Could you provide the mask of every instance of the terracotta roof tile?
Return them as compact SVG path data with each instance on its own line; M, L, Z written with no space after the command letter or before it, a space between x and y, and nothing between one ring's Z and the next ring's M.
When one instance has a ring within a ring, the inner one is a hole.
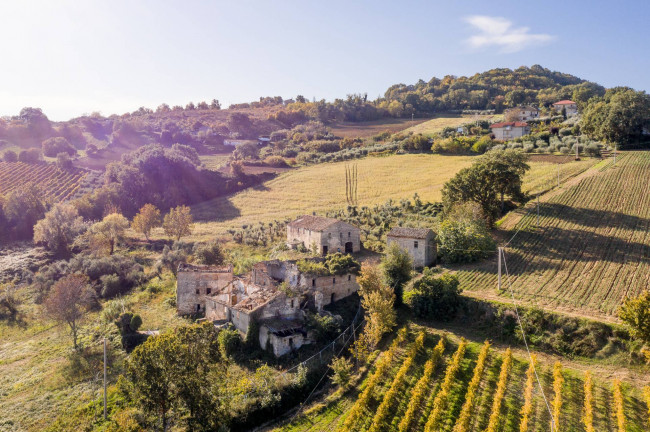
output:
M500 128L508 126L517 127L525 127L529 125L525 122L500 122L502 123L497 123L490 125L490 128Z
M354 228L358 228L352 225L348 224L337 219L317 216L309 215L304 215L289 223L288 226L292 228L300 228L309 229L313 231L322 231L331 226L339 222L343 223Z

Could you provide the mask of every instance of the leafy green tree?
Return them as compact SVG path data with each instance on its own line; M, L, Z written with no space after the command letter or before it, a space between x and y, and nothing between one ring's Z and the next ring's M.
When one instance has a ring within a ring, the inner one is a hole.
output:
M63 277L52 286L44 304L46 314L52 319L58 322L69 325L72 337L74 350L78 349L78 334L79 326L92 302L94 292L90 287L87 276L79 274L72 274Z
M386 283L383 273L377 265L362 264L360 276L356 279L360 286L359 291L362 300L361 303L367 315L367 324L364 330L369 346L374 349L380 341L383 335L393 329L396 324L396 313L394 309L395 294L392 288Z
M37 222L34 228L34 242L46 245L48 249L59 252L64 253L68 252L70 246L74 241L76 237L86 229L86 225L83 221L76 208L70 204L64 203L59 203L46 213L44 218Z
M191 234L193 226L193 219L190 212L190 208L187 206L178 206L178 207L171 209L167 215L165 215L163 223L163 229L165 230L166 234L178 241L183 236Z
M187 253L181 248L176 244L174 244L171 249L167 244L163 249L161 256L157 262L156 265L157 272L160 274L164 268L173 273L175 277L177 274L178 267L181 263L185 263L187 260Z
M3 153L3 160L6 162L17 162L18 160L18 155L16 152L9 150L8 150Z
M125 232L129 225L128 220L122 215L118 213L111 213L104 217L103 220L94 224L90 227L88 232L90 237L91 247L95 250L107 250L109 255L113 254L116 246L122 242L125 236Z
M523 176L529 168L526 154L516 149L498 150L493 149L482 156L473 164L469 167L461 170L443 186L443 202L448 210L458 203L473 202L481 206L482 211L489 227L493 226L501 208L503 212L505 195L509 195L512 199L521 202L526 198L521 189Z
M336 357L332 359L330 366L333 372L331 380L335 384L339 386L343 389L347 389L349 387L352 375L353 364L350 360L344 357Z
M405 303L409 305L418 317L446 321L453 319L463 303L460 296L461 290L459 287L459 281L457 275L445 274L436 277L434 273L431 269L425 269L422 277L414 281L412 288L405 293Z
M135 231L144 234L146 239L149 240L149 236L153 228L157 227L161 225L161 215L159 210L152 204L145 204L140 210L138 214L135 215L131 224L131 228Z
M448 263L467 263L487 258L495 252L496 245L483 221L469 218L448 218L440 224L437 235L438 247L438 254L443 262Z
M222 250L219 244L215 241L205 244L196 244L193 251L194 261L199 264L210 265L219 265L223 264L225 258Z
M404 285L411 279L413 267L413 261L409 253L394 242L388 245L382 264L382 268L386 281L392 288L395 294L395 307L402 305L402 295Z
M205 431L218 430L227 425L224 408L217 396L217 386L223 385L226 369L220 355L217 331L211 323L205 323L181 327L172 332L163 334L149 339L134 350L127 361L125 379L121 384L123 391L151 418L161 418L163 430L167 429L170 418L174 416L186 424L187 430Z
M8 224L19 238L31 238L33 235L33 228L37 221L43 218L45 214L45 205L42 199L42 193L38 187L33 183L29 183L14 190L7 195L2 204L4 215Z
M619 309L618 313L619 317L628 327L632 335L646 343L650 344L650 291L645 291L635 298L626 298L623 304Z
M650 130L650 96L643 91L638 91L628 88L615 88L607 90L604 97L591 99L583 113L580 123L583 132L595 138L612 143L618 143L622 145L627 145L639 142L645 139L644 131Z

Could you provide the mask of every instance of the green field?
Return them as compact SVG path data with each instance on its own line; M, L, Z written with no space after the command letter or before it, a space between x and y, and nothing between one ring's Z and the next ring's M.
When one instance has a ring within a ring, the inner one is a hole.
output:
M414 389L422 376L425 362L431 357L433 347L441 334L428 328L429 335L422 350L418 352L403 381L395 380L396 374L407 358L414 336L410 337L411 345L403 342L393 358L387 373L382 374L378 383L372 388L368 401L361 409L361 416L350 425L343 426L354 405L359 403L359 395L367 388L376 369L371 369L362 384L342 396L333 397L305 409L302 414L273 430L287 432L312 431L369 431L382 403L388 407L387 416L378 430L396 432L407 410L416 399ZM435 399L443 408L435 432L449 432L454 430L467 395L468 384L472 378L482 344L475 342L469 343L456 374L450 376L450 385L446 397L441 394L442 384L460 340L453 336L446 344L443 361L439 361L430 380L426 384L421 403L414 406L415 412L408 431L423 431L432 413ZM478 385L469 412L469 420L465 431L484 432L489 423L504 355L503 347L490 347L484 369L478 375ZM511 368L505 379L505 392L499 409L495 431L520 432L521 410L525 403L526 371L530 362L525 352L515 351ZM584 410L584 384L585 368L563 361L561 394L562 400L557 431L585 431L582 421ZM618 431L614 415L615 405L609 372L593 371L593 425L595 431ZM632 378L623 379L622 389L624 400L623 411L628 432L647 430L648 414L639 384ZM548 431L551 417L536 382L532 394L528 431ZM550 405L555 397L553 386L553 364L556 359L544 356L538 359L537 370L547 399ZM397 397L384 401L392 385L397 387ZM375 363L375 368L387 352L385 350Z
M204 167L209 170L216 171L226 165L231 155L230 152L226 154L221 154L203 155L199 157Z
M650 288L650 175L650 152L628 152L623 155L614 167L612 160L606 160L568 181L559 189L542 196L540 206L540 228L536 228L537 219L534 202L508 215L500 226L505 229L503 239L520 230L506 249L506 259L515 296L529 304L610 320L625 296L633 296ZM497 292L497 267L495 258L473 267L458 268L464 291L483 298L509 299L508 292Z

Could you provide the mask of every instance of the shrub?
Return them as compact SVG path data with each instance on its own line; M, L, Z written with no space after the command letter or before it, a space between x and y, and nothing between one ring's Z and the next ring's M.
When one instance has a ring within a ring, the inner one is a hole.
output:
M77 153L76 149L70 144L68 140L62 137L54 137L43 141L42 146L42 150L44 155L50 157L54 157L58 154L63 152L71 156Z
M340 329L339 323L331 315L307 314L307 328L313 331L315 339L320 343L331 341L337 336Z
M121 289L120 278L115 274L111 274L109 275L104 275L100 277L101 285L101 296L105 298L113 297L121 293Z
M449 219L440 224L438 232L438 253L443 261L447 263L467 263L486 258L495 251L496 245L484 223L480 220L462 219Z
M232 328L227 328L220 331L217 339L220 353L223 358L231 358L237 351L241 345L241 338L237 330Z
M18 161L18 154L13 151L9 150L8 150L3 153L3 160L6 162L14 162Z
M592 143L588 145L587 145L585 149L585 153L589 156L595 157L599 157L601 155L600 152L600 148L597 143Z
M64 170L70 170L74 167L72 161L67 153L63 152L56 154L56 164L59 169Z
M280 156L269 156L264 159L264 163L268 166L275 167L285 167L288 165L287 164L284 158Z
M417 317L447 321L454 318L462 303L460 295L459 281L457 275L446 274L436 277L430 269L425 269L422 277L414 282L412 288L405 293L404 302L410 306Z
M20 151L18 158L19 162L30 163L38 163L41 159L41 150L34 148Z
M352 374L353 365L351 361L344 357L334 357L329 367L333 370L332 381L333 383L339 385L342 389L347 389L349 386Z
M219 265L223 264L224 260L224 255L219 244L215 241L207 244L195 244L193 251L194 260L197 264L210 265Z

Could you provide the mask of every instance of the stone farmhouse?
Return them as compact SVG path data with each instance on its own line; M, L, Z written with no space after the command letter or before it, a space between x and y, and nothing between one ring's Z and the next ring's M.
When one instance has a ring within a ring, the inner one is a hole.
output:
M305 327L305 310L310 309L321 312L324 306L348 296L357 291L359 287L356 281L356 275L351 272L333 275L312 275L300 271L296 261L271 260L257 263L249 274L243 277L235 277L230 266L228 276L223 276L223 267L213 267L182 265L179 269L177 281L177 306L179 314L193 313L197 310L204 311L206 319L218 324L230 323L245 337L254 322L258 325L260 346L273 352L278 357L312 341ZM323 261L321 257L311 261Z
M306 215L298 218L287 225L287 243L289 247L295 248L301 245L310 250L315 245L319 252L323 255L330 253L339 252L348 254L360 251L360 229L352 225L336 219L310 215Z
M490 125L491 130L494 135L494 139L500 141L506 141L530 134L531 129L529 125L525 122L503 122Z
M399 247L407 251L413 259L413 264L415 268L422 268L435 265L437 256L437 249L435 241L435 235L431 229L423 228L417 228L395 227L387 235L387 244L397 243Z
M557 102L552 105L553 108L559 112L561 112L563 108L567 111L566 112L567 116L573 116L578 114L578 110L577 105L574 101L568 100L563 100Z
M525 121L533 119L537 119L539 116L539 111L536 107L530 106L522 106L520 107L516 107L505 110L505 118L509 120L516 121Z

